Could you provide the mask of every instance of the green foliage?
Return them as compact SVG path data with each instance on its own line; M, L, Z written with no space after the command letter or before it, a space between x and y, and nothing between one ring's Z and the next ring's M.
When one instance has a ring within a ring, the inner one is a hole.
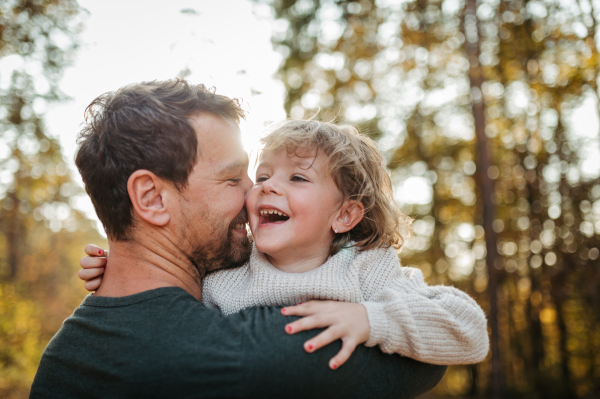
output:
M594 397L600 395L600 349L597 338L600 330L600 269L598 237L600 230L600 182L598 174L581 165L589 161L590 147L600 148L598 137L577 135L573 127L573 110L586 101L597 105L589 120L598 120L598 51L595 41L597 16L593 4L583 0L578 2L481 0L477 2L365 0L270 0L276 20L273 38L275 47L285 58L278 75L287 87L286 110L293 118L312 116L360 125L364 133L378 139L396 185L396 199L415 220L413 236L402 252L403 264L420 267L431 283L453 284L472 294L488 312L491 298L498 300L498 312L488 317L498 320L498 338L502 388L508 397ZM434 394L485 397L490 391L492 362L486 361L473 367L452 367ZM491 158L491 167L483 171L476 133L477 118L483 122L481 139ZM484 206L492 210L491 230L485 231ZM498 278L497 291L488 289L491 273ZM486 180L494 189L487 198L481 189ZM489 247L500 256L490 262Z
M38 308L35 303L15 292L15 287L8 285L0 285L0 371L0 392L4 398L15 397L25 397L28 393L29 387L27 383L33 380L39 361L40 354L44 348L41 337Z

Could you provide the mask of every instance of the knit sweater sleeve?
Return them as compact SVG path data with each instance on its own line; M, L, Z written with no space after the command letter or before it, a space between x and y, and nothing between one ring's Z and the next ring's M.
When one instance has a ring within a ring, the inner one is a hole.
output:
M400 266L396 252L391 247L387 250L376 250L383 252L378 261L362 265L359 278L363 295L363 304L367 311L371 332L366 346L378 345L385 353L397 353L427 363L443 365L478 363L486 357L489 347L486 318L481 308L471 297L456 288L445 286L427 286L419 269Z

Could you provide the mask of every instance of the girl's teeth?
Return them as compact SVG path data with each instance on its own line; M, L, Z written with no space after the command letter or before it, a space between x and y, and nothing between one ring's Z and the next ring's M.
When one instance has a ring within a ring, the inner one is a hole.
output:
M268 210L264 209L260 211L260 214L263 215L275 214L281 216L287 217L288 215L282 212L276 210L270 209Z

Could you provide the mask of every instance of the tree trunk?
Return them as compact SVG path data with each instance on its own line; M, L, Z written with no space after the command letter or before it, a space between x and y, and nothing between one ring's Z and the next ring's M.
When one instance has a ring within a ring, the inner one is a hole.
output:
M592 27L587 27L588 33L586 40L586 43L590 48L592 52L592 57L596 57L596 62L593 64L598 64L600 60L598 60L599 55L595 38L595 35L597 31L597 20L595 14L594 5L592 0L589 0L589 5L591 9L589 15L592 21ZM589 80L588 83L592 89L595 95L597 103L597 107L598 117L600 120L600 94L598 91L598 87L597 83L598 77L598 66L594 70L594 74L593 79ZM581 15L585 15L581 6L581 0L577 0L577 2Z
M477 5L477 0L467 0L463 14L462 29L465 36L465 44L466 54L470 64L469 75L472 97L472 110L474 118L478 153L477 175L479 179L483 209L483 225L485 236L487 253L486 259L488 274L488 289L490 305L489 314L489 321L491 332L491 388L492 398L497 399L501 398L501 385L498 326L497 316L498 312L497 297L498 274L495 267L498 257L496 242L496 235L492 227L495 216L495 208L491 200L494 190L494 184L487 174L488 169L492 166L487 137L485 133L485 105L481 88L484 80L481 66L479 62L480 50L480 40L479 22L476 15Z
M570 372L568 367L569 357L569 353L567 349L567 344L568 334L563 315L563 305L562 301L555 301L556 305L556 320L560 333L560 341L559 341L561 356L562 357L560 366L561 372L561 379L560 387L564 390L561 396L566 399L572 397L576 397L572 386L573 382L570 376Z
M12 280L16 278L18 266L18 248L20 224L18 206L19 202L14 192L10 192L7 197L13 204L13 208L7 211L7 224L8 222L7 231L7 247L8 273L8 278Z

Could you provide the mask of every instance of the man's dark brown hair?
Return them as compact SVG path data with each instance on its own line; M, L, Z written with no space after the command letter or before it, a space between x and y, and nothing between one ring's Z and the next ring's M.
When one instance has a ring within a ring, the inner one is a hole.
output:
M133 207L127 191L127 182L130 175L137 170L143 169L151 171L159 177L172 183L180 190L186 186L188 178L197 160L198 147L197 136L188 118L204 112L213 113L236 123L245 116L238 100L215 94L214 89L208 89L203 85L193 85L183 79L146 82L126 86L114 92L105 93L94 100L86 109L86 123L79 135L78 141L80 145L76 158L76 164L81 174L87 192L91 198L98 216L104 227L108 237L113 240L127 240L133 223Z

